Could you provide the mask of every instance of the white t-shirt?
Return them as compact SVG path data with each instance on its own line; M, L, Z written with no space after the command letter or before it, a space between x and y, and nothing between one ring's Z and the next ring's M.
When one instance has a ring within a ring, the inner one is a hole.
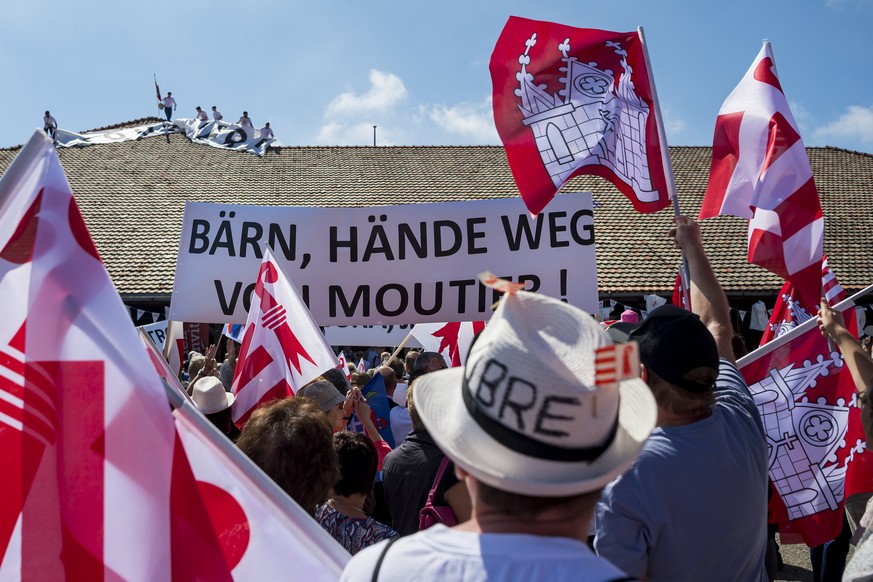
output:
M393 396L393 400L398 404L404 407L408 406L407 405L407 394L408 385L406 382L402 382L398 381L396 385L395 391Z
M44 123L45 127L52 128L54 129L57 128L57 123L54 117L52 116L44 116Z
M597 556L581 541L568 538L538 536L523 534L480 534L450 529L442 525L437 525L422 532L402 538L391 546L383 560L378 577L381 581L407 580L414 576L416 582L453 580L476 581L524 581L539 580L558 581L603 582L625 578L624 574L606 560ZM382 542L362 550L349 561L342 574L341 581L370 581L377 561L387 542Z
M260 137L263 139L275 137L271 128L264 127L259 130Z
M163 103L166 108L171 108L175 109L176 107L176 103L173 97L166 97L163 99Z
M222 120L223 118L222 114L219 111L215 110L213 112L213 116L214 120Z
M250 117L249 117L244 116L239 119L237 123L240 125L244 126L253 127L253 125Z

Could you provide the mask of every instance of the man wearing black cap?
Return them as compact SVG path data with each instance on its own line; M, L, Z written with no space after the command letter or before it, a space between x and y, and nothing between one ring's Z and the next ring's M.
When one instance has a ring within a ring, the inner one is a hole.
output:
M615 341L638 341L644 377L658 403L658 424L632 468L605 488L596 513L596 551L632 576L644 577L649 581L732 580L767 581L764 565L767 504L767 448L759 415L746 384L735 366L728 304L704 251L698 223L685 217L678 217L670 235L687 258L691 275L691 303L698 315L668 304L656 309L640 324L616 324L608 331Z

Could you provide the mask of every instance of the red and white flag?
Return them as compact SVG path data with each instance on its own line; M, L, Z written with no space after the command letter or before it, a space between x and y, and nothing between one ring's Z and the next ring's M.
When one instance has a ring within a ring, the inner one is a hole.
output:
M762 346L774 339L783 335L795 327L812 318L818 312L819 304L811 305L803 305L796 295L794 285L790 282L785 282L778 296L768 324L764 331L759 345ZM846 292L838 282L835 274L828 264L826 255L822 263L822 293L829 305L833 306L846 298Z
M823 252L823 220L820 202L805 148L777 76L770 44L765 42L753 64L722 106L717 119L712 151L711 173L700 214L700 219L727 214L749 219L748 262L764 267L793 283L804 305L816 305L821 291L821 263Z
M346 358L342 350L337 358L339 363L340 369L345 375L348 381L350 378L350 372L348 367Z
M658 211L670 204L662 158L655 115L653 92L646 65L644 48L637 32L615 32L578 28L514 17L509 18L497 42L490 61L493 90L493 111L496 128L504 146L511 171L528 210L534 215L540 213L566 181L575 176L589 174L604 177L630 199L637 211L646 213Z
M844 499L853 494L869 491L873 473L873 453L867 452L853 380L839 352L831 350L826 339L821 335L813 318L741 359L737 364L749 385L762 420L768 446L769 474L776 492L771 501L771 513L776 515L784 543L804 542L812 548L835 538L842 529ZM849 329L857 336L853 301L845 301L837 307L843 314Z
M359 373L361 373L366 372L367 368L367 364L364 358L361 358L358 363L357 365L357 369Z
M184 326L182 322L171 321L167 321L166 335L162 354L172 370L174 371L177 378L179 377L185 357L184 338Z
M140 341L145 349L153 366L159 377L165 381L170 387L174 389L185 399L190 401L191 399L182 385L179 376L171 369L169 364L165 359L148 333L141 327L137 328Z
M686 291L683 284L681 273L678 273L674 284L674 288L671 300L671 304L685 309L691 312L692 308L690 304L690 289Z
M35 133L0 180L0 337L0 456L6 477L0 483L0 579L167 580L171 575L170 485L175 432L165 392L136 335L133 326L85 226L51 141L40 131Z
M337 580L350 556L321 526L190 405L185 404L173 412L182 450L188 461L194 481L191 503L204 505L210 517L210 524L219 542L224 560L220 562L236 580L276 580L292 578L316 582ZM186 545L184 541L179 547L184 552Z
M474 322L444 322L415 324L410 333L421 345L425 351L440 353L450 367L462 366L465 362L474 337L485 328L486 324L483 320Z
M231 408L233 420L239 426L243 426L256 407L271 400L293 396L299 388L326 371L340 364L295 288L278 265L269 250L265 249L249 311L234 377L232 392L237 396Z

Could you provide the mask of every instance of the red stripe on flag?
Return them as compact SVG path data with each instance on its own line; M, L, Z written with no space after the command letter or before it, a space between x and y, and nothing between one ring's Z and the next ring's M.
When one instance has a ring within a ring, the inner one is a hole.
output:
M800 136L794 129L786 118L778 110L771 118L769 125L768 143L766 151L766 157L762 167L761 174L763 175L772 164L786 151L795 143L800 140ZM769 59L765 59L762 64Z
M775 208L775 212L779 217L782 238L786 240L822 216L822 212L819 197L813 177L811 176L805 183Z
M749 239L749 244L748 259L750 263L758 265L786 279L788 278L788 273L783 250L782 237L769 231L756 229L751 232Z
M104 579L103 545L104 523L104 398L105 385L104 365L103 361L84 361L28 363L25 376L27 383L33 373L49 377L61 404L57 440L51 455L46 455L25 503L22 524L22 580L67 579L100 580ZM60 553L61 562L44 559L56 548ZM25 463L32 452L25 451Z
M272 357L266 349L262 346L258 346L254 351L249 354L245 361L241 371L238 368L237 374L247 382L259 375L266 367L274 361ZM237 392L241 391L244 387L241 382L237 388Z
M247 411L236 421L236 425L241 428L245 425L252 413L260 407L274 400L281 399L294 396L294 391L291 385L284 379L282 379L267 391L263 395L254 406Z
M739 135L743 112L718 115L716 123L712 152L712 160L709 180L699 216L699 219L720 215L726 192L739 158Z

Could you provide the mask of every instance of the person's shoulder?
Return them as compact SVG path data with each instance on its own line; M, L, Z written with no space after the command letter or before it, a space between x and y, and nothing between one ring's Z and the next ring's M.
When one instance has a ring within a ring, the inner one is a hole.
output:
M351 558L344 568L340 580L349 582L360 581L364 582L372 580L373 571L381 555L385 550L390 540L387 539L383 541L362 549Z

